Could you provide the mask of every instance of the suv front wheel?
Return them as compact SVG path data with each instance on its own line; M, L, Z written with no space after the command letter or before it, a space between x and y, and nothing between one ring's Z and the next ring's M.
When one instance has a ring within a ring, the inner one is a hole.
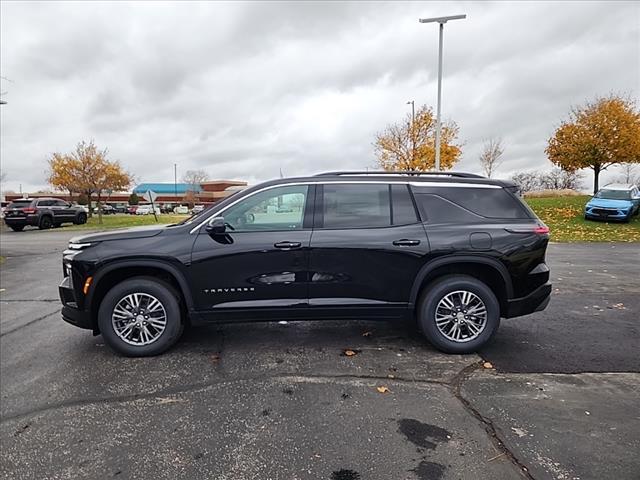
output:
M183 326L178 297L174 289L163 281L150 277L138 277L126 280L114 286L105 296L101 303L98 314L98 322L100 330L107 344L114 350L126 356L152 356L162 353L176 343L183 331Z
M417 314L419 327L432 345L443 352L461 354L474 352L483 346L492 338L500 323L500 307L495 295L491 289L484 283L472 277L464 275L452 275L438 279L425 288L420 300Z

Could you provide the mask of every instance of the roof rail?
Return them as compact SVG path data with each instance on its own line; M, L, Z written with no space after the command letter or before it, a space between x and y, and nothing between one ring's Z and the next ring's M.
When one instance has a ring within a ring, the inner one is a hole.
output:
M333 171L329 172L323 172L314 176L332 176L355 175L396 175L419 176L425 175L457 177L460 178L486 178L476 174L461 172L423 171Z

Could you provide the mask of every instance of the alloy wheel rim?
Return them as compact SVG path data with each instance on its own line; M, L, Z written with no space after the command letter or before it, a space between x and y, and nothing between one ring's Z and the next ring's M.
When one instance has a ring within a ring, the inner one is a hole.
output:
M487 312L486 305L475 293L464 290L457 290L446 295L438 302L435 312L435 322L438 329L443 336L452 341L459 343L469 342L477 338L485 330L487 323Z
M163 304L155 297L147 293L130 293L120 299L112 311L112 325L117 336L126 343L136 346L143 346L151 344L158 340L165 330L167 323L167 315Z

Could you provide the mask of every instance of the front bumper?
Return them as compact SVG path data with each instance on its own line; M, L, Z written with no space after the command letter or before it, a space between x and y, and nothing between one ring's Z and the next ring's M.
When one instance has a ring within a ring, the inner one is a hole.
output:
M96 326L91 317L90 312L79 309L75 297L74 291L71 284L70 277L67 276L59 286L59 295L63 305L61 313L63 320L77 327L96 331Z
M632 210L632 208L620 208L598 207L587 206L585 209L585 218L592 219L615 220L623 220L627 218Z
M524 297L509 300L507 306L507 310L503 316L506 318L511 318L525 315L539 311L544 310L547 306L549 302L552 289L552 285L550 283L546 283L538 288L528 295Z

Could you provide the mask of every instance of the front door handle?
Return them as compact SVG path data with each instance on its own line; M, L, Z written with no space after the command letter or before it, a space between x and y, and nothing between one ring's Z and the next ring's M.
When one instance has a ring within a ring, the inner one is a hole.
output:
M418 245L420 244L420 240L402 239L394 241L393 240L393 245L398 246L413 246Z
M302 247L300 242L296 242L282 241L284 242L279 242L274 244L274 247L281 249L293 249Z

